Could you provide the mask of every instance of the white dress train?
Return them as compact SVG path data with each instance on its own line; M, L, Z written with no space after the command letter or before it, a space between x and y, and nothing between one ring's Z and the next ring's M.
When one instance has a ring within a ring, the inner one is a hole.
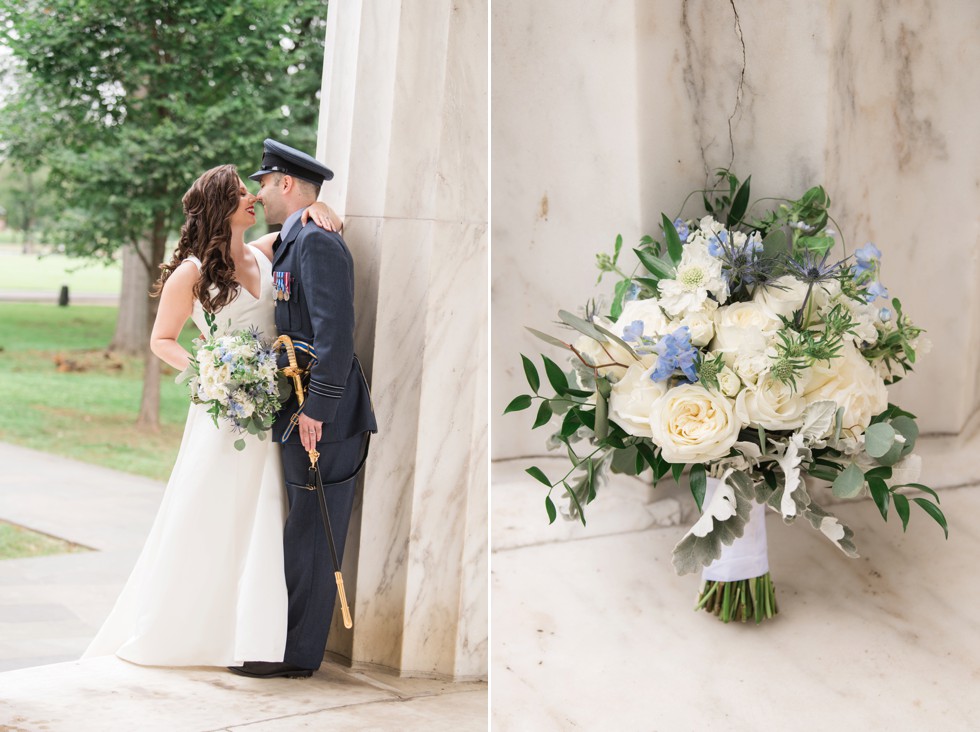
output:
M287 508L278 446L270 439L236 434L221 421L217 429L204 406L191 403L178 455L157 516L141 554L113 610L82 658L113 654L137 664L161 666L227 666L249 661L282 661L285 647L288 599L284 576L282 534ZM256 326L267 339L275 336L272 264L257 248L251 247L262 274L258 299L241 287L237 297L217 313L218 333ZM202 304L195 302L191 318L202 332L207 332ZM232 444L241 436L247 441L241 453Z

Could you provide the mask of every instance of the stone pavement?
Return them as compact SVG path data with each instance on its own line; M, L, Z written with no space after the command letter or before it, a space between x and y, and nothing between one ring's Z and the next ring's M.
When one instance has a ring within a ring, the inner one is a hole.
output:
M249 724L249 730L326 729L485 730L487 725L487 684L401 678L376 671L358 671L327 661L311 680L255 680L237 677L221 669L144 668L110 657L77 661L110 609L137 557L165 489L160 482L19 447L0 443L0 519L88 547L90 551L44 557L0 561L0 720L0 730L226 730Z
M976 557L980 555L980 485L948 488L940 493L950 538L915 505L905 534L895 514L885 524L870 499L834 505L831 510L853 528L860 558L849 559L804 520L786 526L774 512L768 514L769 558L780 614L761 625L734 623L727 625L693 607L700 581L696 575L675 576L670 551L695 519L682 508L694 502L667 486L652 492L639 481L618 476L605 485L589 509L589 525L546 521L541 485L523 472L531 460L494 463L492 491L492 729L543 732L571 730L787 730L817 732L834 729L969 732L980 729L980 709L974 699L980 679L980 594ZM551 476L568 464L564 459L540 458L532 461Z

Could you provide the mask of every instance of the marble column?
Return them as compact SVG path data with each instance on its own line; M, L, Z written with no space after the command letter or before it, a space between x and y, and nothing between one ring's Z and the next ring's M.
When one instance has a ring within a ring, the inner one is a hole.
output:
M848 252L872 240L884 253L882 281L928 333L933 352L922 355L913 375L890 390L892 400L920 416L925 479L952 486L972 478L972 461L960 458L973 448L980 397L980 264L978 254L980 139L975 130L980 5L968 1L868 3L826 1L787 5L773 0L723 3L700 0L617 3L599 12L590 3L538 2L532 8L506 0L494 3L493 148L494 195L493 310L511 315L494 319L493 408L495 415L524 387L518 352L539 352L540 344L521 330L523 323L546 329L558 307L572 309L605 291L594 286L593 253L607 250L618 232L632 245L641 233L657 233L661 212L678 213L687 192L702 186L717 167L730 167L743 178L752 173L753 197L801 194L809 185L824 184ZM544 453L544 435L530 433L520 416L497 417L492 456L496 459ZM535 105L515 90L542 90ZM693 198L683 212L691 217L701 211ZM522 54L496 55L498 49L525 48ZM556 211L556 201L574 201L575 205ZM551 209L540 204L544 190Z
M332 3L328 23L318 154L337 174L322 196L345 216L345 236L357 264L357 348L370 378L379 427L365 475L345 559L345 576L353 576L354 629L349 633L335 622L327 650L360 666L384 667L408 675L461 679L485 677L487 666L487 92L487 3L453 3L447 0Z

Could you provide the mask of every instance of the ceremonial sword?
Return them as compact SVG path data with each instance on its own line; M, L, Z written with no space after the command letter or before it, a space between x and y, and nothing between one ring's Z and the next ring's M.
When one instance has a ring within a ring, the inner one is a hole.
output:
M308 452L310 464L306 489L317 493L320 510L334 571L334 575L340 601L344 627L350 629L353 624L346 596L340 564L325 498L324 488L318 464L319 452L314 448ZM299 406L304 403L304 393L302 381L303 370L299 368L292 339L286 335L282 335L273 343L273 348L284 347L290 365L282 369L283 374L293 380ZM357 470L364 464L363 459ZM295 414L292 419L297 419Z

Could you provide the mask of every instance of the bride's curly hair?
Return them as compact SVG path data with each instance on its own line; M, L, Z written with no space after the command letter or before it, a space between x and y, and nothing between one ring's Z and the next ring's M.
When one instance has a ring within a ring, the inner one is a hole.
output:
M208 170L196 180L182 198L183 210L186 218L181 230L178 245L169 263L159 265L162 272L150 295L158 296L170 275L190 255L196 256L201 262L200 278L193 288L193 296L201 302L205 311L215 313L234 299L238 293L239 286L234 277L235 269L230 250L231 238L230 218L240 204L240 178L235 165L225 164Z

